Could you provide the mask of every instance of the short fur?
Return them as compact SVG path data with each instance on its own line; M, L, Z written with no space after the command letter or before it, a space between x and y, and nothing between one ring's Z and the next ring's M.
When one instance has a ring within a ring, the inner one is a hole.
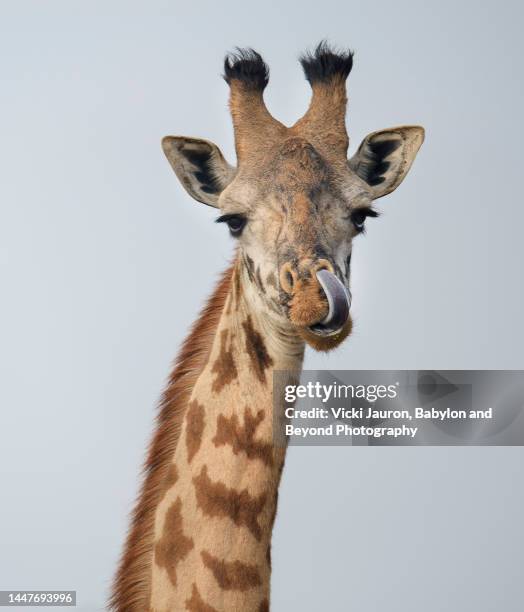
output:
M109 608L117 612L143 612L148 609L150 585L143 576L149 576L153 550L153 535L155 511L166 487L168 468L174 454L180 434L181 425L193 387L208 358L210 347L230 288L233 269L232 265L224 274L184 343L161 401L156 430L144 469L145 479L132 518L132 522L125 547L113 586Z

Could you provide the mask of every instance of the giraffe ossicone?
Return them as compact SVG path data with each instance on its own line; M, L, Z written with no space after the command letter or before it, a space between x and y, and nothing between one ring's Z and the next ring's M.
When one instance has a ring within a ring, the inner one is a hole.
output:
M278 490L286 449L274 441L273 424L283 417L283 404L273 401L273 371L286 371L298 381L306 343L321 352L337 347L351 332L350 266L354 239L364 231L367 219L378 216L372 202L394 190L403 181L424 139L423 127L402 126L375 132L366 137L351 159L347 157L349 140L346 129L346 80L353 66L352 52L336 52L323 43L301 58L301 64L312 89L311 103L304 116L289 128L274 118L264 104L263 93L269 79L269 69L258 53L248 49L226 56L223 75L229 86L237 163L236 167L227 162L217 146L207 140L177 136L163 138L162 147L181 184L194 199L220 210L218 221L226 225L237 244L235 256L185 342L161 402L157 426L145 468L145 477L114 586L110 607L119 612L160 612L184 610L200 612L268 612L271 565L271 535L277 507Z

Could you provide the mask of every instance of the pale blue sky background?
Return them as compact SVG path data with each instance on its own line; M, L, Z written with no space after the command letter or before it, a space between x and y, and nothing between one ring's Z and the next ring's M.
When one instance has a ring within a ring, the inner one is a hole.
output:
M77 589L80 610L93 611L103 608L138 486L138 473L152 429L154 407L178 347L214 281L231 257L232 243L223 227L213 225L214 211L191 201L177 182L160 149L160 137L169 133L206 137L218 143L230 161L234 160L226 87L220 77L223 54L236 45L249 45L261 51L272 68L267 105L284 123L291 123L307 108L309 92L296 60L300 51L324 38L355 49L355 66L349 80L349 125L353 151L368 132L402 123L420 123L427 128L427 140L404 185L378 205L384 214L357 243L353 260L353 306L357 327L352 339L330 356L307 353L307 368L524 368L522 311L523 211L520 191L522 180L522 3L514 1L410 1L166 2L42 2L19 0L0 4L0 169L0 261L2 278L0 376L0 588ZM389 612L522 611L524 468L522 448L314 448L291 448L285 470L274 542L273 611Z

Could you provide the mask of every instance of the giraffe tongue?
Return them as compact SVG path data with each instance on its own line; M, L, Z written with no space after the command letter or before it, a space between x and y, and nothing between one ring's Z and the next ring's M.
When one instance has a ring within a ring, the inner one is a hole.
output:
M348 319L351 302L351 295L349 291L339 279L332 273L324 269L316 272L317 278L327 298L329 308L328 315L320 322L310 327L313 332L322 335L330 335L338 332L344 325Z

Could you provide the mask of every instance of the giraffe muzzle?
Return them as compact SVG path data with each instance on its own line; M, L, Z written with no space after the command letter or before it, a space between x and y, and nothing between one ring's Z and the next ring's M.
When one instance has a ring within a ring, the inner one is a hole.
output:
M310 330L317 335L328 336L337 334L348 321L352 298L350 292L343 283L339 280L335 274L325 269L321 269L316 272L316 276L325 294L329 308L328 313L324 319L318 323L310 326Z

